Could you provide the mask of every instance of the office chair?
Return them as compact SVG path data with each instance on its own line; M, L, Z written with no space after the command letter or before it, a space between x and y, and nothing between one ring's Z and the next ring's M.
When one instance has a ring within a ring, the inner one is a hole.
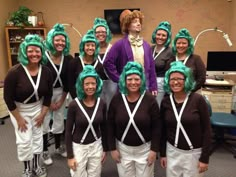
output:
M218 112L213 112L211 116L211 123L213 128L214 134L214 140L216 140L212 143L211 154L219 147L223 147L225 149L229 151L233 154L234 158L236 158L236 144L231 143L228 141L236 141L236 137L226 137L225 135L227 130L231 128L236 128L236 116L230 113Z
M222 147L227 150L231 152L234 156L235 159L236 157L236 143L235 145L227 141L236 141L236 137L228 138L230 137L225 137L225 131L231 128L236 128L236 115L230 114L232 113L216 112L212 112L212 108L210 103L207 97L205 96L203 96L208 106L209 113L210 115L211 123L214 135L213 140L214 138L214 142L213 142L210 150L210 154L212 154L217 148Z

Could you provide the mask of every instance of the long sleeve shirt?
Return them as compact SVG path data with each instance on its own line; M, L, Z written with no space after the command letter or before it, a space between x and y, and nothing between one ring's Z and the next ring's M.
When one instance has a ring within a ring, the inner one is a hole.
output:
M9 71L5 79L4 84L4 99L9 110L12 111L16 109L16 105L15 102L18 102L23 103L34 91L34 89L24 69L21 64L17 64L12 68ZM39 85L38 90L39 99L43 98L43 105L49 107L50 103L51 103L52 91L52 85L53 83L52 74L49 69L45 66L42 66L42 70L41 77ZM36 101L37 101L35 95L25 104L30 103L32 103ZM34 82L36 82L38 75L34 76L31 76Z
M211 141L211 133L210 118L209 114L208 107L202 95L195 93L191 93L181 118L181 122L194 148L202 148L202 152L199 160L204 163L208 163L209 159L209 152ZM173 110L169 96L165 96L163 100L161 106L161 111L162 126L161 151L161 156L164 157L166 156L166 143L167 141L174 146L175 142L175 136L177 124L176 118ZM180 129L178 144L177 148L184 150L190 150L190 148L181 130ZM176 107L178 114L183 104L184 103L175 103Z

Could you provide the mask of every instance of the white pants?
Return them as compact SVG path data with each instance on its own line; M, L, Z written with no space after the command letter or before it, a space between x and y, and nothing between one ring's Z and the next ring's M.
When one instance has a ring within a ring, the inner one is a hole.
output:
M157 80L158 94L156 98L157 101L160 108L161 102L165 94L164 87L164 77L158 77Z
M94 142L87 145L79 144L73 142L73 150L74 156L78 164L76 171L70 170L71 174L72 177L100 177L101 175L102 161L101 163L103 151L102 145L101 138L100 139Z
M16 138L17 149L18 157L19 161L28 161L33 159L33 154L39 154L42 152L43 148L43 127L36 127L36 123L35 120L40 113L42 108L42 103L43 102L39 101L37 102L28 104L16 103L17 107L18 110L20 114L28 123L29 124L26 124L27 128L28 129L24 132L19 131L17 122L14 116L10 113L10 117L15 130Z
M101 98L106 102L107 106L108 107L113 96L116 93L117 89L117 83L114 82L110 80L104 80L103 83L103 87L101 95Z
M154 164L153 164L150 166L148 166L147 160L150 150L150 143L146 143L142 145L138 146L128 146L124 144L119 141L117 141L117 149L120 153L121 157L121 162L117 164L118 171L119 177L153 177L154 175Z
M49 110L46 116L45 117L43 127L43 133L45 134L50 132L50 128L49 124L51 119L53 119L53 122L51 132L54 134L58 134L63 133L64 129L64 121L65 101L63 104L58 110L54 111ZM63 94L63 89L61 88L54 88L53 90L52 103L60 100Z
M204 173L200 173L197 171L199 171L198 167L199 159L201 152L201 148L196 149L192 150L184 150L178 149L170 144L171 143L167 143L167 166L166 173L167 177L203 177Z

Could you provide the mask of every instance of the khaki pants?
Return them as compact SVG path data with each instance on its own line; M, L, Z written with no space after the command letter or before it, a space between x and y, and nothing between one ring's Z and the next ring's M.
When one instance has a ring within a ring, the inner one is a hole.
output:
M100 177L101 175L102 161L101 163L103 150L102 146L101 137L100 139L94 142L87 145L79 144L73 142L73 150L75 158L78 164L76 171L70 170L71 174L72 177Z
M27 125L26 123L27 129L24 133L18 130L18 125L16 120L10 112L10 118L14 127L16 136L16 140L18 157L19 161L28 161L33 159L33 154L39 154L42 152L43 148L43 126L39 127L39 128L34 125L36 124L35 120L40 113L41 113L42 104L41 100L37 102L28 104L16 103L17 107L18 110L20 114L28 123Z
M148 167L147 160L150 150L150 143L146 143L142 145L134 147L135 146L128 146L118 141L117 144L117 149L120 153L121 157L121 163L117 163L117 165L119 177L153 177L154 175L154 164Z
M178 149L170 144L171 143L167 143L167 166L166 173L167 177L203 177L204 174L203 173L199 174L198 169L198 165L199 159L201 152L201 148L192 150L184 150Z

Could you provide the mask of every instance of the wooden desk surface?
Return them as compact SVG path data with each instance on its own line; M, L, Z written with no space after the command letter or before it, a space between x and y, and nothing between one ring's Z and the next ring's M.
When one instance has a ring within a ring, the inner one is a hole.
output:
M204 85L220 86L233 86L236 84L231 80L226 80L220 81L222 80L218 81L220 80L210 79L206 79L206 81Z

